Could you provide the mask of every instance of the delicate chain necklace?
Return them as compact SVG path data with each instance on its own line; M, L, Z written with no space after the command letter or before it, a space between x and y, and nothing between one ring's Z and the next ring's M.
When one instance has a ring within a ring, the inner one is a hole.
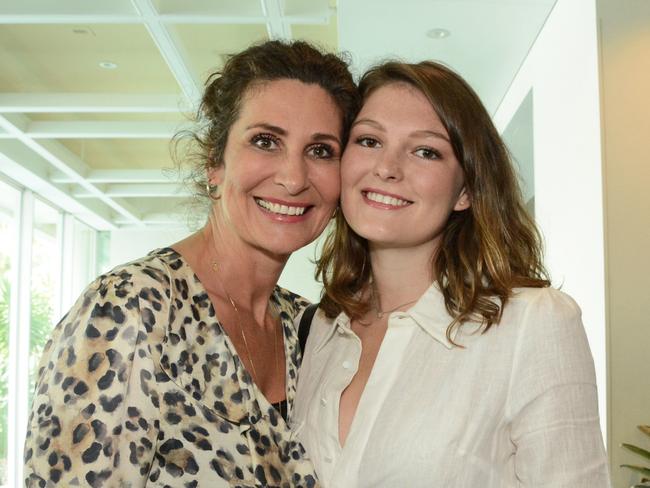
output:
M236 303L226 289L218 273L219 269L219 265L217 261L212 261L212 270L215 272L215 276L224 294L227 298L237 317L238 326L243 342L248 361L251 366L252 379L255 384L259 384L258 382L259 378L257 374L252 354L251 354L240 313ZM280 368L279 363L277 334L275 331L279 327L274 327L274 346L275 369L276 375L279 374ZM285 417L283 410L283 405L281 401L279 404L281 416ZM210 218L213 235L217 235L214 231L214 225L212 217ZM212 243L216 253L216 245L213 237ZM266 319L266 312L265 314L265 321Z
M242 325L241 315L237 306L234 300L225 289L225 288L219 279L223 291L236 314L238 323L238 327L242 338L244 343L245 351L249 362L251 366L253 381L256 382L258 377L250 349L248 343L244 329ZM213 269L216 273L218 270L217 263L213 263Z
M386 315L391 313L405 306L413 303L417 301L417 298L413 300L403 303L389 310L382 310L380 300L379 294L376 288L374 281L371 281L371 302L376 314L376 317L380 319Z

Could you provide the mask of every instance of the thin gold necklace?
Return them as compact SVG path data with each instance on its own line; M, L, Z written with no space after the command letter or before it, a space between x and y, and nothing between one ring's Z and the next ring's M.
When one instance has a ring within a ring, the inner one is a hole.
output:
M212 263L212 269L215 273L215 276L223 292L236 314L238 323L238 327L243 341L246 354L251 367L252 378L254 383L258 385L258 377L251 352L249 347L240 313L236 303L226 289L225 286L219 276L219 264L215 259ZM277 376L280 372L278 349L278 335L275 331L278 327L274 323L274 348L275 370ZM284 417L282 401L279 402L280 415ZM211 225L213 234L215 237L213 217L210 216ZM216 244L213 236L212 242L214 250L216 254ZM265 322L267 315L265 312Z
M374 281L371 281L371 302L376 314L376 317L380 319L386 315L391 313L405 306L413 303L417 301L417 298L401 304L389 310L381 310L381 304L379 294L376 288Z

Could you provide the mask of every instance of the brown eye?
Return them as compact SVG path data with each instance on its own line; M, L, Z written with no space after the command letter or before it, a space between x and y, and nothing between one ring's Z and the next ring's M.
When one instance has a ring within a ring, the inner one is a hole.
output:
M413 153L417 156L423 159L427 159L432 160L441 159L441 155L440 152L432 148L426 147L422 147L424 148L419 148Z
M365 147L372 149L376 147L380 147L381 145L379 141L373 137L364 136L362 137L357 137L354 142L359 145Z
M379 141L371 137L363 136L365 137L360 137L355 140L355 143L361 146L369 148L375 148L380 146L380 145Z
M308 149L308 155L316 159L329 159L333 158L335 154L334 149L330 146L326 144L320 144L312 146Z
M251 139L251 143L255 146L263 150L267 150L267 151L275 149L279 146L279 139L271 134L257 134Z

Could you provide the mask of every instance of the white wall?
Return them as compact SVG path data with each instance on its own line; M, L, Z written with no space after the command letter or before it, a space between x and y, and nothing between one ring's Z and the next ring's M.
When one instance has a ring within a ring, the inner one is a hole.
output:
M145 255L150 251L157 248L168 246L188 236L193 231L183 228L166 228L164 229L148 229L144 230L132 229L117 230L110 233L109 256L107 270L126 262L136 259ZM312 301L320 301L321 284L314 280L314 266L313 262L318 251L319 240L293 253L289 260L279 280L280 285Z
M145 229L123 229L112 231L110 234L108 264L107 268L110 269L120 264L134 260L143 256L154 249L168 246L184 238L192 232L186 228L178 227L179 228Z
M279 280L279 285L310 300L312 302L319 302L322 289L322 284L314 279L315 266L314 263L316 258L320 253L320 248L322 244L323 235L317 241L293 253L288 262Z
M596 6L594 0L558 0L524 63L495 115L495 121L500 131L504 129L527 94L532 88L533 102L535 193L535 216L545 238L547 265L556 286L573 296L582 309L584 322L596 367L602 430L605 436L607 414L606 391L607 379L604 248L603 241L603 204L598 72L598 55Z

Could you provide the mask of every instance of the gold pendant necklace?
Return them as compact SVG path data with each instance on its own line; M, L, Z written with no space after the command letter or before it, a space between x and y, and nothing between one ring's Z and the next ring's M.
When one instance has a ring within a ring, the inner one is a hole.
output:
M251 366L252 382L259 386L259 380L251 352L249 346L243 325L240 312L235 301L228 292L219 276L219 266L216 260L212 262L212 270L214 271L215 277L232 308L235 312L237 319L239 331L243 341L247 359ZM277 376L280 372L279 360L278 353L278 335L275 330L280 328L274 323L274 348L275 370ZM214 250L216 254L216 244L214 238L215 235L213 217L211 214L210 218L213 236L212 242ZM282 400L279 404L279 413L284 418L286 413L283 408ZM266 309L264 322L267 320L268 312L268 304ZM279 333L282 334L281 328Z

